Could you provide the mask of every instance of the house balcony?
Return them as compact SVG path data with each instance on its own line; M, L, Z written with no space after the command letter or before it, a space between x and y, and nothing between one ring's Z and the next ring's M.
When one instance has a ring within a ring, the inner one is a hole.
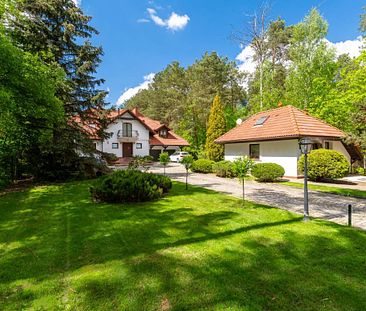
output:
M117 139L121 142L136 142L138 139L139 135L138 131L134 130L129 131L125 131L119 130L117 133Z

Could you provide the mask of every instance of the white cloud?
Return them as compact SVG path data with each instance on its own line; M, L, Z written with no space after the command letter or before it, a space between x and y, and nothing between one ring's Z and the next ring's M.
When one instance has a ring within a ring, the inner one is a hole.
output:
M120 97L118 99L116 103L117 106L123 105L124 103L138 93L140 90L147 89L149 85L153 80L155 75L154 73L147 74L149 75L144 76L144 81L139 85L138 86L126 89L124 91Z
M75 5L80 7L81 5L81 1L83 0L71 0L73 1Z
M188 23L190 19L188 15L178 15L177 13L173 12L168 19L165 19L165 20L158 16L156 10L152 8L148 8L147 10L151 19L155 24L159 26L164 27L170 30L175 31L184 29Z
M240 71L248 72L249 73L253 73L255 70L256 65L253 59L254 53L254 51L252 47L248 45L249 46L244 47L240 53L240 54L237 55L236 60L238 60L240 63L238 67Z
M141 18L136 21L139 23L149 23L150 21L150 20L143 18Z
M149 8L147 10L150 16L150 17L155 24L160 26L164 26L163 27L167 25L165 21L155 14L157 13L155 9Z
M361 36L356 39L352 40L348 40L334 43L327 40L326 41L329 46L334 47L336 51L336 55L338 56L342 54L349 54L350 57L356 57L360 55L360 50L363 45L363 40ZM238 69L249 73L254 73L256 65L253 59L254 51L249 45L244 47L241 46L242 50L235 59L239 61Z
M334 43L327 40L325 41L329 44L327 45L334 47L336 50L337 57L338 56L342 54L347 54L351 57L356 57L360 55L360 51L362 47L363 43L363 40L361 36L360 36L353 40L348 40Z

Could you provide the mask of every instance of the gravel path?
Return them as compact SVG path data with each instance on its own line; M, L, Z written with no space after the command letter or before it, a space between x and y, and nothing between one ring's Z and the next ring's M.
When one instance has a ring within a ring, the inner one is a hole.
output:
M353 226L361 228L366 230L366 199L350 198L338 195L316 191L309 191L309 202L310 216L329 220L343 225L347 224L347 208L348 204L352 204L353 208ZM254 181L246 181L245 187L246 199L255 202L277 207L301 214L303 213L303 190L301 189L277 184L267 183L258 183ZM190 173L188 181L191 184L203 187L238 197L242 196L241 184L235 179L219 178L212 174L204 174ZM165 169L168 176L175 180L185 182L185 171L182 165L172 163ZM162 173L163 169L157 165L151 168L151 172Z

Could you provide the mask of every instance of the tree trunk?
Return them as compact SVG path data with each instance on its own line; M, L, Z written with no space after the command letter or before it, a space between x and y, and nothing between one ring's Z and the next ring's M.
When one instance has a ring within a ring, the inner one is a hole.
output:
M264 109L263 108L263 63L261 60L260 67L260 95L260 110Z
M188 168L186 171L186 190L188 190Z

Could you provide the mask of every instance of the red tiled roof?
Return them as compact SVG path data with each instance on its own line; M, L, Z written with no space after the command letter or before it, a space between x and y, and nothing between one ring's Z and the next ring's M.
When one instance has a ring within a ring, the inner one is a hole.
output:
M139 119L144 123L150 128L154 131L155 131L164 125L159 122L159 121L154 120L144 116L140 115L138 115L138 119Z
M109 111L107 117L112 122L123 115L128 112L135 118L141 122L151 133L153 136L150 140L150 145L161 146L189 146L189 143L184 139L176 134L172 131L165 125L156 120L151 119L142 115L135 107L133 110L124 109L112 110ZM99 127L98 125L92 126L88 123L81 121L80 117L75 117L74 120L78 125L80 125L85 132L90 135L90 138L96 140L100 139L97 134ZM161 127L166 127L168 131L168 134L166 138L160 137L157 132Z
M97 123L93 123L87 122L81 119L79 115L75 116L70 120L70 125L74 126L76 129L81 131L88 136L89 136L89 138L94 140L98 140L100 139L98 133L99 128L99 124L95 121Z
M176 134L172 131L169 131L167 137L165 138L159 136L159 134L155 134L150 140L150 145L155 146L189 146L189 143L184 139Z
M218 138L215 142L220 143L272 140L291 138L310 137L321 137L333 139L339 139L345 137L345 133L321 120L311 116L305 112L290 105L262 112L253 115L240 125L234 128L225 134ZM261 117L268 117L262 125L254 125Z

